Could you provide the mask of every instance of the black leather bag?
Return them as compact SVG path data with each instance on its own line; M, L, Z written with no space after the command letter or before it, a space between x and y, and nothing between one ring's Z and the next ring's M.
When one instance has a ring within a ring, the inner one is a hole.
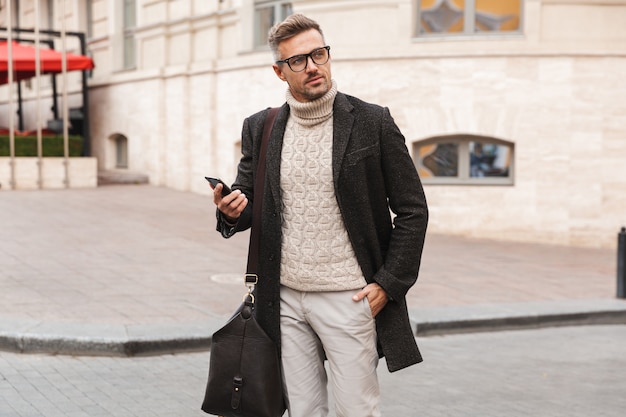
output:
M204 401L201 408L205 412L226 417L281 417L285 410L279 355L276 346L259 325L253 315L254 303L253 295L249 294L240 309L223 327L213 334L209 370L209 376Z
M253 291L258 282L257 270L260 239L260 223L265 167L265 156L270 133L279 108L274 108L268 112L263 133L253 200L253 217L247 268L245 279L248 290L243 303L226 325L213 334L212 339L208 381L204 399L201 409L207 413L228 417L281 417L286 409L283 390L281 364L277 347L254 318L254 298Z

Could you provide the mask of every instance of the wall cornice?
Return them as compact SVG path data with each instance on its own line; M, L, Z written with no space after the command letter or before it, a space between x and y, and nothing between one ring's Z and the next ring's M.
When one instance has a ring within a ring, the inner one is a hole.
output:
M175 31L176 32L193 31L204 28L217 27L225 24L232 23L233 19L237 19L237 9L227 9L201 15L188 17L140 26L135 29L135 34L140 36L144 33L159 33Z
M96 89L121 84L142 82L179 77L189 77L208 74L217 75L230 72L270 69L267 58L256 56L245 60L237 59L229 59L219 60L215 63L206 63L199 65L188 65L172 66L162 70L155 69L136 71L123 71L114 73L108 79L97 79L89 81L89 87ZM589 50L567 53L557 51L506 53L484 53L480 54L462 53L437 54L401 55L384 57L376 56L357 56L335 59L336 64L347 63L371 63L379 61L435 60L459 59L528 58L595 58L611 58L626 59L626 51L619 53L606 53Z
M626 5L626 0L596 0L592 1L588 0L538 0L543 4L573 5L578 5L601 6L622 6Z

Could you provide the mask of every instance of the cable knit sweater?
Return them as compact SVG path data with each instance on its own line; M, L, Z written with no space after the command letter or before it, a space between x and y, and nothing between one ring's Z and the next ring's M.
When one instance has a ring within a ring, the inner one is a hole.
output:
M282 151L280 175L283 204L283 232L281 266L281 284L300 291L335 291L359 289L366 285L347 234L335 196L332 174L333 103L338 90L334 80L331 89L325 96L312 102L300 103L287 90L287 102L290 107L290 117L287 123Z

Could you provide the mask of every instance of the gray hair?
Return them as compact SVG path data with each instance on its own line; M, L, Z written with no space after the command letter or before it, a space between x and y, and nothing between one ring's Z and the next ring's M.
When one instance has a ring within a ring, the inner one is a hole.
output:
M276 24L270 29L268 36L268 42L275 61L279 59L278 48L280 43L301 33L313 29L317 30L323 37L322 30L317 22L301 14L292 14L283 21Z

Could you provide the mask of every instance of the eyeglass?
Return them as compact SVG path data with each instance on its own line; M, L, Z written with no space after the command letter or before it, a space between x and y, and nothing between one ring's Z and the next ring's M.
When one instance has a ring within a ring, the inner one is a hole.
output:
M309 56L315 65L323 65L327 63L330 57L330 46L323 46L325 47L318 48L312 51L308 54L303 54L295 55L289 58L283 60L279 60L274 63L279 64L286 63L293 72L300 72L306 69L308 62Z

